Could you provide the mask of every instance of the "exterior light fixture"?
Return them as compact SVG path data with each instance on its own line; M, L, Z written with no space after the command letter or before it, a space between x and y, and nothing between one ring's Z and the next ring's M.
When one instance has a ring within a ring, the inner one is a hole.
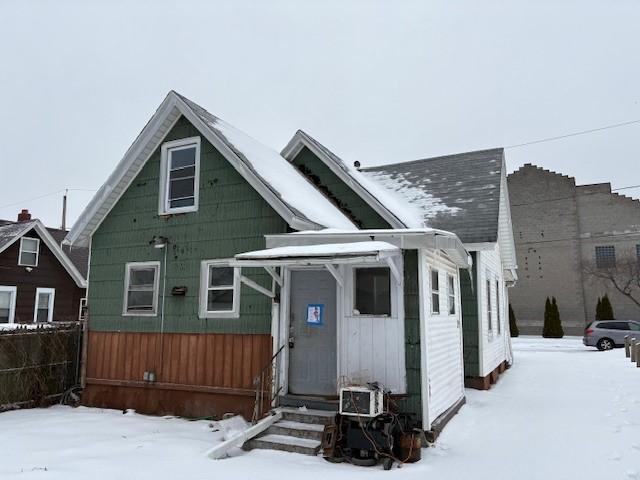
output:
M165 248L168 242L168 238L161 236L154 236L152 240L148 243L151 245L155 248L157 249L161 249Z

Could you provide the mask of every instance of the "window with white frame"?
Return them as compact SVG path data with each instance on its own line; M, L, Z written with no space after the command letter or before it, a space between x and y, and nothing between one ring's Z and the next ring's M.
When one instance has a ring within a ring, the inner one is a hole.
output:
M40 240L36 238L22 237L20 244L20 250L18 264L22 266L36 267L38 265Z
M355 281L355 297L354 314L360 315L391 316L391 276L389 267L373 267L371 268L356 268L354 273Z
M5 323L14 323L15 311L15 307L17 287L13 286L0 286L0 324Z
M487 278L486 283L486 307L488 331L493 333L493 318L492 311L491 284L491 280ZM489 277L489 272L487 272L487 277Z
M500 292L500 285L498 280L497 279L495 283L496 293L496 307L497 329L497 334L500 336L502 327L501 326L502 319L501 318Z
M163 143L161 151L161 176L159 210L160 214L182 213L196 211L198 207L200 159L200 137L194 137Z
M87 310L88 312L87 305L87 298L81 298L80 301L79 310L78 321L82 321L86 320L87 316Z
M450 315L454 315L456 312L456 308L455 285L455 279L451 274L447 274L448 288L448 311Z
M55 293L55 289L51 288L37 288L36 292L33 323L45 323L54 321L53 320Z
M431 269L431 294L432 298L431 305L431 310L432 314L440 314L440 302L439 279L439 273L437 269Z
M202 261L201 272L200 317L203 318L237 318L239 315L240 299L240 268L230 266L223 261Z
M123 315L138 316L153 316L157 315L160 262L132 262L125 265L125 283Z

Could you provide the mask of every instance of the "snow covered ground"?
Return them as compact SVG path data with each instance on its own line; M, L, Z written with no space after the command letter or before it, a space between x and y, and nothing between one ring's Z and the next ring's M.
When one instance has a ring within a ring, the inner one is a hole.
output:
M601 352L583 347L580 339L547 340L526 337L514 340L516 363L490 392L467 390L467 404L448 426L435 447L423 450L423 461L384 473L379 467L369 468L330 464L319 458L269 451L255 451L224 460L209 460L202 454L220 439L220 433L212 432L208 421L189 421L172 418L158 418L98 409L58 407L0 413L0 479L51 479L55 480L135 478L139 480L232 478L236 480L297 478L314 479L363 479L375 475L381 478L434 479L602 479L640 480L640 371L626 361L622 350Z

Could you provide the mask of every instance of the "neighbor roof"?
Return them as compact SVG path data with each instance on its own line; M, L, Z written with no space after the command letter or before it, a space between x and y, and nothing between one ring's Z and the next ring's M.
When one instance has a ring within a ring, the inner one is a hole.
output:
M356 228L354 224L298 171L275 151L267 147L208 112L197 104L175 92L171 91L121 160L114 171L89 203L65 240L66 243L87 246L91 235L107 215L153 153L162 142L178 118L182 115L197 128L200 132L287 222L293 229Z
M46 245L73 279L79 287L86 288L86 278L88 266L88 248L73 248L60 245L67 233L65 230L51 229L45 227L40 220L34 219L28 221L16 222L0 220L0 254L7 249L21 238L33 230L37 233L40 238Z
M464 243L498 242L501 183L504 172L504 152L502 148L491 149L366 168L361 171L366 176L405 198L408 203L421 207L426 225L430 227L454 232Z

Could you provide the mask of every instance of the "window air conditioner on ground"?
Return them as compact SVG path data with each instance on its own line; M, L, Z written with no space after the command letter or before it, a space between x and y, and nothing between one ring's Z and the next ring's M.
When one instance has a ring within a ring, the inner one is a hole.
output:
M383 391L380 389L374 389L362 387L349 387L340 389L340 414L345 415L369 417L375 417L384 412L383 399Z

